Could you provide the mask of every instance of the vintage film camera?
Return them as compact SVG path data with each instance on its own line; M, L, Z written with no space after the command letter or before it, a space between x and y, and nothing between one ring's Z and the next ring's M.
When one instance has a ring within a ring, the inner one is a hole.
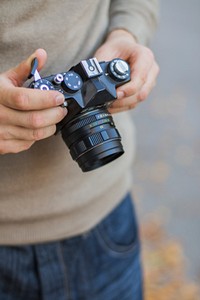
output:
M71 156L79 165L83 172L85 172L96 169L116 159L124 153L120 135L116 128L112 117L107 108L117 97L116 92L116 88L130 81L130 69L128 63L121 59L117 58L107 62L98 62L96 58L84 60L74 66L68 71L41 78L37 70L37 57L33 61L30 77L34 76L34 80L28 87L43 90L56 90L60 92L64 95L65 99L63 106L68 108L68 113L64 119L57 124L57 133L61 132L63 139L70 151Z

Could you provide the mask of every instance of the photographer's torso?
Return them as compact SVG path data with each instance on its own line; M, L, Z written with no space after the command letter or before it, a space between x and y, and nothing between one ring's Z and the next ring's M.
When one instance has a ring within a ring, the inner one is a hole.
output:
M128 113L121 113L114 117L116 125L122 137L122 143L126 152L121 157L105 166L84 174L79 167L72 159L66 146L59 135L35 143L29 150L16 154L0 155L0 244L23 244L54 240L76 235L85 232L96 224L117 205L130 188L131 184L130 168L134 154L134 128ZM48 54L48 61L41 74L43 76L67 70L74 64L83 59L90 57L102 42L105 37L108 26L109 1L58 1L21 1L16 4L14 0L0 2L0 73L14 66L27 57L38 48L44 48Z

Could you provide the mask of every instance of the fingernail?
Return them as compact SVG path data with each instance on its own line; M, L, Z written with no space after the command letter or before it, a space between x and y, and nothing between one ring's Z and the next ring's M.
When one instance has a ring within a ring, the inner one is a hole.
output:
M124 98L125 94L123 91L118 91L117 94L117 98L120 99Z
M63 108L63 113L64 117L67 115L68 111L66 108Z
M56 100L56 104L59 105L63 104L64 102L64 96L60 93L58 94L57 94L55 98Z

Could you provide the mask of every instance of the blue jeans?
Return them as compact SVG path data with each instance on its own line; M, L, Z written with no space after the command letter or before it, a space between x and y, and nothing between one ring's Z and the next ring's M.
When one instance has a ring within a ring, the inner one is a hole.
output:
M64 240L35 245L21 246L0 246L0 300L90 300L142 300L142 275L140 261L140 248L136 218L130 195L127 195L123 201L99 224L90 231L82 235Z

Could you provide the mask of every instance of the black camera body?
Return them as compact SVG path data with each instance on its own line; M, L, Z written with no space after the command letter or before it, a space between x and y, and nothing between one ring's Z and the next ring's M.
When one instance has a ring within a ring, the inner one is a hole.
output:
M63 106L68 109L68 113L62 121L57 124L57 129L56 133L61 132L64 141L70 150L71 156L79 165L84 172L92 170L104 165L122 155L124 152L121 142L121 138L119 133L114 124L112 117L107 108L117 97L116 88L130 81L130 69L128 64L124 60L117 58L107 62L98 62L96 58L93 58L83 61L72 67L69 71L56 74L41 78L37 70L37 59L33 61L31 76L34 76L34 80L28 87L43 90L56 90L60 92L64 95L65 99Z

